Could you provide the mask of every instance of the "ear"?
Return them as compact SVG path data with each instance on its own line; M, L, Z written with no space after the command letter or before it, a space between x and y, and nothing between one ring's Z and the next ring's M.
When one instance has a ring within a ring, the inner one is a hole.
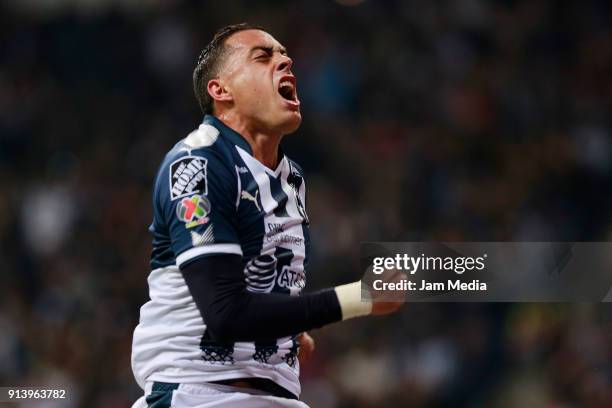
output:
M207 86L207 91L213 100L219 102L228 102L234 100L231 93L219 78L215 78L208 81Z

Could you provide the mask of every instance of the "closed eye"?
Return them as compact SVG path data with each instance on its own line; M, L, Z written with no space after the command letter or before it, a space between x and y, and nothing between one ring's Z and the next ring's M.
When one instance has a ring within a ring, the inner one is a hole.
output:
M273 49L269 47L259 46L253 48L252 53L253 51L253 58L256 60L268 59L268 58L272 57L273 53Z

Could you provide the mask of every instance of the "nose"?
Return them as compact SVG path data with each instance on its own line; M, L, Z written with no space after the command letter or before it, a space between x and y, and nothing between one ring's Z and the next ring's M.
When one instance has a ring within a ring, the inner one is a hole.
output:
M281 59L280 62L277 67L277 70L282 71L288 71L292 68L293 61L289 56L285 55L281 55Z

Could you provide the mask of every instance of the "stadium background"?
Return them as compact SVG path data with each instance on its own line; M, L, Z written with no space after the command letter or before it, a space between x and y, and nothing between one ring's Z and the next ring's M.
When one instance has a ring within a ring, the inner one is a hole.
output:
M201 121L191 86L191 72L199 51L219 26L242 21L263 24L290 49L303 105L304 126L285 140L285 150L305 168L309 188L308 205L315 251L309 271L309 290L358 278L359 243L366 240L562 241L610 240L611 229L612 7L605 1L291 1L8 0L0 6L0 305L0 385L63 385L74 395L72 406L125 407L140 395L129 368L131 335L147 293L151 180L165 152ZM612 406L612 308L603 304L419 304L406 306L399 315L349 322L316 331L317 354L303 372L303 398L315 407L446 406Z

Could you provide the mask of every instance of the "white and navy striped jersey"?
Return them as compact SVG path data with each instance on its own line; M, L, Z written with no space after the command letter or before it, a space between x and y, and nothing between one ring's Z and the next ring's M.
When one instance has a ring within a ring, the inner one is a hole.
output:
M153 195L153 222L150 228L153 237L152 270L148 278L150 299L140 310L140 321L133 336L132 367L137 381L142 388L146 381L184 383L198 383L248 377L268 378L296 395L300 393L296 336L258 342L217 343L206 332L206 324L190 293L179 268L199 258L215 254L237 254L242 256L247 289L256 292L271 292L299 295L304 286L309 244L308 221L305 210L305 185L302 170L283 154L277 169L271 170L255 159L247 140L212 116L206 116L199 128L175 145L165 158L157 175Z

